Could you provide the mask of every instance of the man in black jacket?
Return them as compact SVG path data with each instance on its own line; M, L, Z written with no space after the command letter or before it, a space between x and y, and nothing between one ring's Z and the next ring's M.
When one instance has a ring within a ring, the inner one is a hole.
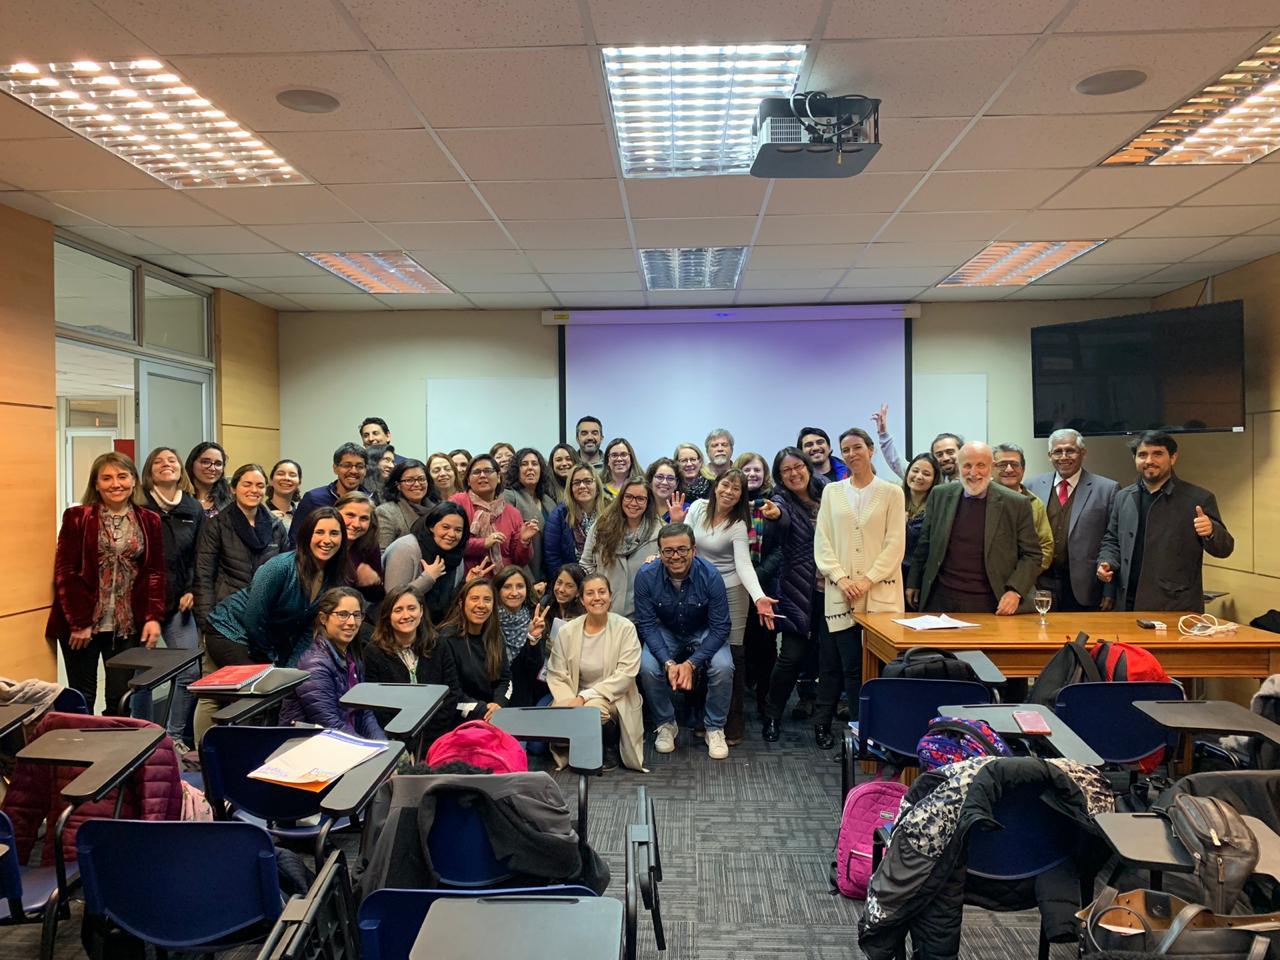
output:
M1202 569L1204 553L1221 559L1231 556L1235 542L1223 522L1213 493L1180 480L1173 471L1179 455L1177 441L1165 431L1145 431L1131 445L1140 479L1116 493L1107 531L1100 547L1097 579L1109 584L1118 575L1117 610L1204 612Z

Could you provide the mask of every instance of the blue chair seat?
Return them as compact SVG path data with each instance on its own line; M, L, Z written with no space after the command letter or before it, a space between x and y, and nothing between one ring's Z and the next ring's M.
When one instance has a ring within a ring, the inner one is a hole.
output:
M318 822L291 826L278 824L236 809L231 815L235 820L261 827L280 839L295 841L309 841L317 836L323 825L323 820ZM332 821L331 830L342 830L352 826L349 818L344 817Z
M22 868L22 905L25 914L32 914L41 912L57 892L57 880L56 867L50 866ZM78 865L73 861L66 864L66 870L68 885L74 883L79 875ZM0 898L0 921L10 920L9 902Z

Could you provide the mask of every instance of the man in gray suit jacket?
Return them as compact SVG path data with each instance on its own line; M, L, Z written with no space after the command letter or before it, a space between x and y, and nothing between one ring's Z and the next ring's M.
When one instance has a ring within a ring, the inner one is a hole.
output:
M1234 550L1234 540L1222 521L1213 493L1180 480L1172 471L1177 459L1177 441L1164 431L1147 431L1131 443L1140 480L1118 491L1107 532L1103 539L1096 576L1105 583L1113 582L1118 572L1117 608L1122 610L1203 612L1203 554L1226 559Z
M1041 567L1042 554L1028 498L991 482L992 450L986 443L968 442L959 449L958 460L961 483L940 484L931 491L926 506L924 523L907 579L906 599L915 608L937 612L982 612L1008 615L1031 610L1036 576Z
M1096 576L1099 549L1106 530L1118 485L1115 481L1083 470L1083 464L1087 453L1085 439L1077 430L1066 428L1052 432L1048 442L1049 456L1055 470L1035 476L1025 482L1026 488L1044 503L1054 537L1054 557L1049 569L1040 576L1039 585L1053 594L1053 608L1062 611L1110 610L1114 604L1115 585L1103 585Z

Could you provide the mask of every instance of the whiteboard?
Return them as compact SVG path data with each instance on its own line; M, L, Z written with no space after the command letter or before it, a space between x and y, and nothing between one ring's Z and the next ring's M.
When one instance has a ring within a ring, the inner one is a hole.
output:
M475 454L488 451L492 445L500 441L511 443L517 448L533 445L545 455L559 441L559 383L557 378L426 378L426 451L449 451L461 447Z
M912 379L912 395L913 453L927 451L933 438L944 431L958 434L968 440L986 440L988 429L988 383L986 374L915 374ZM909 459L905 454L902 458L904 463Z

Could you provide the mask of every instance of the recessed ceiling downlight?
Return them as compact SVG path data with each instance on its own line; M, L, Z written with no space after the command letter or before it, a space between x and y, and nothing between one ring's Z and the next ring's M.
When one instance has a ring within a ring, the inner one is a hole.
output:
M1077 83L1075 88L1078 93L1089 96L1103 96L1117 94L1131 90L1141 85L1149 78L1144 71L1133 69L1118 69L1101 72L1090 76Z
M342 105L336 97L319 90L304 88L294 88L282 91L276 95L277 102L283 107L299 112L313 114L322 114L334 112Z

